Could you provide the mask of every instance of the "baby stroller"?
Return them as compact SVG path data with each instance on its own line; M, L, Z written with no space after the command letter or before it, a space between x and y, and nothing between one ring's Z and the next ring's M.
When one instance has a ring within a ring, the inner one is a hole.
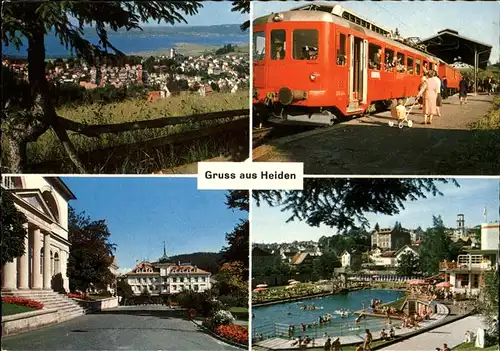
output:
M407 99L404 105L405 109L406 110L404 119L398 121L398 129L402 129L404 126L406 122L408 126L410 129L413 125L413 121L408 119L409 115L410 117L411 112L415 105L417 105L419 100L419 96L417 96L414 102L411 106L409 110L406 107L409 100L410 99ZM388 126L392 127L396 125L394 121L390 121ZM394 118L398 116L396 115L395 117L393 113Z

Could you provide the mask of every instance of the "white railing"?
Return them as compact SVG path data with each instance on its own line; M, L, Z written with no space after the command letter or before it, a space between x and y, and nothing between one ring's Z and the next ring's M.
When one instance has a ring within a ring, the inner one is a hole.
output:
M485 258L481 255L459 255L457 259L458 268L466 268L470 269L472 268L491 269L492 265L491 266L491 261Z

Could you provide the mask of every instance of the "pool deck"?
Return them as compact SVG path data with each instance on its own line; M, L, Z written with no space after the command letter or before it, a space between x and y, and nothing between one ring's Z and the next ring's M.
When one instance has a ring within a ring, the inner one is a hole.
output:
M276 350L298 350L300 346L296 345L294 346L291 344L295 341L279 338L272 338L257 342L253 344L261 349ZM421 322L419 329L432 327L434 325L440 323L443 319L449 315L450 311L445 305L438 303L437 306L437 313L432 315L433 316L429 320ZM363 334L355 335L339 336L340 343L343 345L357 344L363 341ZM303 346L299 349L309 349L321 347L325 344L327 338L318 338L305 347ZM401 329L396 328L396 334L398 337L413 333L416 329L405 329L404 333ZM379 330L371 330L374 340L378 340L381 329ZM337 337L335 336L329 336L334 341Z

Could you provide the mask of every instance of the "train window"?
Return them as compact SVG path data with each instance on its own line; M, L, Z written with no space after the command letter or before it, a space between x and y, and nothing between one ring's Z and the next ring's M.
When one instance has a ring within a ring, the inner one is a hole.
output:
M341 33L337 33L336 52L336 59L337 65L344 66L346 63L346 35Z
M414 60L413 58L408 56L407 59L407 73L411 75L415 74L414 73Z
M253 33L253 59L254 61L259 60L263 60L265 57L265 32L261 31L262 32L257 32Z
M433 64L431 61L429 64L429 70L433 70Z
M376 70L380 70L382 61L382 49L381 47L374 44L369 44L368 54L369 56L369 68L372 69Z
M419 75L420 75L421 71L421 63L420 59L416 59L416 65L415 63L416 70L416 74Z
M286 46L286 34L285 30L284 30L278 29L280 30L272 30L271 33L271 40L270 44L271 50L271 59L274 60L282 60L284 59L286 54L285 50Z
M394 51L390 49L386 49L385 51L385 55L384 64L385 71L389 72L393 72L395 67L396 59L394 55Z
M397 58L395 62L396 68L397 68L397 72L402 73L403 73L406 71L405 62L405 55L402 53L397 53Z
M424 60L423 62L423 66L422 68L425 75L428 71L428 62Z
M319 38L318 31L314 29L300 29L293 31L293 59L300 60L315 60L318 58L319 46Z

